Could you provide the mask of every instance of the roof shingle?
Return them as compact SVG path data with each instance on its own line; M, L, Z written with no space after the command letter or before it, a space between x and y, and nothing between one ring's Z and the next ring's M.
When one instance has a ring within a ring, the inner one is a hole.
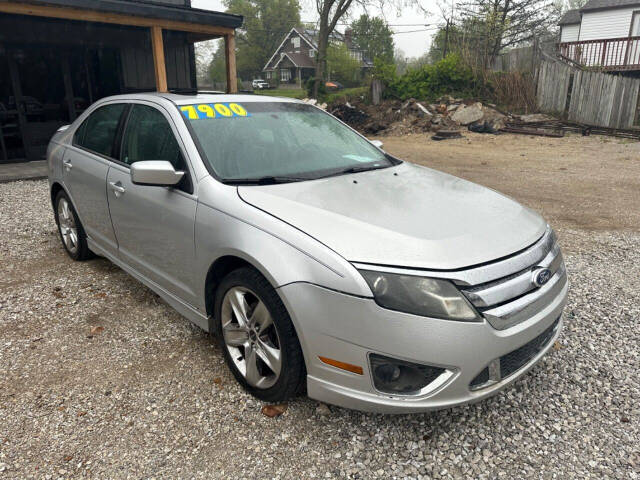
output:
M579 10L585 11L601 9L614 8L625 7L629 6L640 5L640 0L590 0Z
M577 9L572 9L574 10L569 10L563 15L557 25L562 25L577 24L581 23L581 12Z

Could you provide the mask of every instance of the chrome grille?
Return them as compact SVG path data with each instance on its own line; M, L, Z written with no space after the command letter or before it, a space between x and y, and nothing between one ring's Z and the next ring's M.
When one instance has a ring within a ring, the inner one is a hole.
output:
M543 237L531 247L521 254L517 255L513 258L499 262L505 267L500 278L494 279L473 286L459 285L460 290L466 297L496 329L501 330L511 327L528 318L542 309L554 299L565 286L567 281L563 258L552 230L548 229ZM541 268L548 268L551 273L551 279L539 288L533 281L534 273ZM522 259L528 260L529 264L523 268ZM509 267L514 269L509 272Z

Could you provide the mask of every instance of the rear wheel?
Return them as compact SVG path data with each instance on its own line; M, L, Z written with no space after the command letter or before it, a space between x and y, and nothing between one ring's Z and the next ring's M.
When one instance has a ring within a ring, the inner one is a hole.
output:
M250 268L241 268L230 273L221 282L216 293L216 323L226 362L237 380L246 390L261 400L273 402L283 401L294 396L303 388L306 377L302 352L291 320L281 300L273 288L260 273Z
M54 213L60 236L63 246L71 258L78 261L86 260L92 256L87 244L86 235L73 206L66 193L61 190L56 196L54 203Z

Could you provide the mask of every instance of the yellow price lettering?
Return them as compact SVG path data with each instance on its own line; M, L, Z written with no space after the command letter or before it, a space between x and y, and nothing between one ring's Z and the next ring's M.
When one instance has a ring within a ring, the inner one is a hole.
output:
M232 112L226 105L217 103L219 104L214 105L216 111L221 115L225 117L229 117L232 116Z
M187 113L189 119L194 120L199 118L196 110L193 105L188 105L190 106L185 106L181 107L182 111Z
M197 106L198 111L204 113L207 117L211 118L215 117L215 113L214 111L209 105L205 104L201 104Z
M236 114L240 116L247 116L247 112L243 107L238 104L234 103L229 103L229 108Z

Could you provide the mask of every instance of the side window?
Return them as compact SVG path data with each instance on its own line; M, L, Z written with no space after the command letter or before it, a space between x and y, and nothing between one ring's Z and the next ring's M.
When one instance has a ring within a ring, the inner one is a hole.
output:
M120 119L126 105L124 104L112 104L99 108L90 115L77 130L74 136L74 144L91 151L107 156L112 157L113 155L114 140L116 136Z
M166 118L155 108L135 103L129 116L123 142L122 161L129 165L138 161L153 160L165 160L170 162L176 170L187 170L176 139Z

